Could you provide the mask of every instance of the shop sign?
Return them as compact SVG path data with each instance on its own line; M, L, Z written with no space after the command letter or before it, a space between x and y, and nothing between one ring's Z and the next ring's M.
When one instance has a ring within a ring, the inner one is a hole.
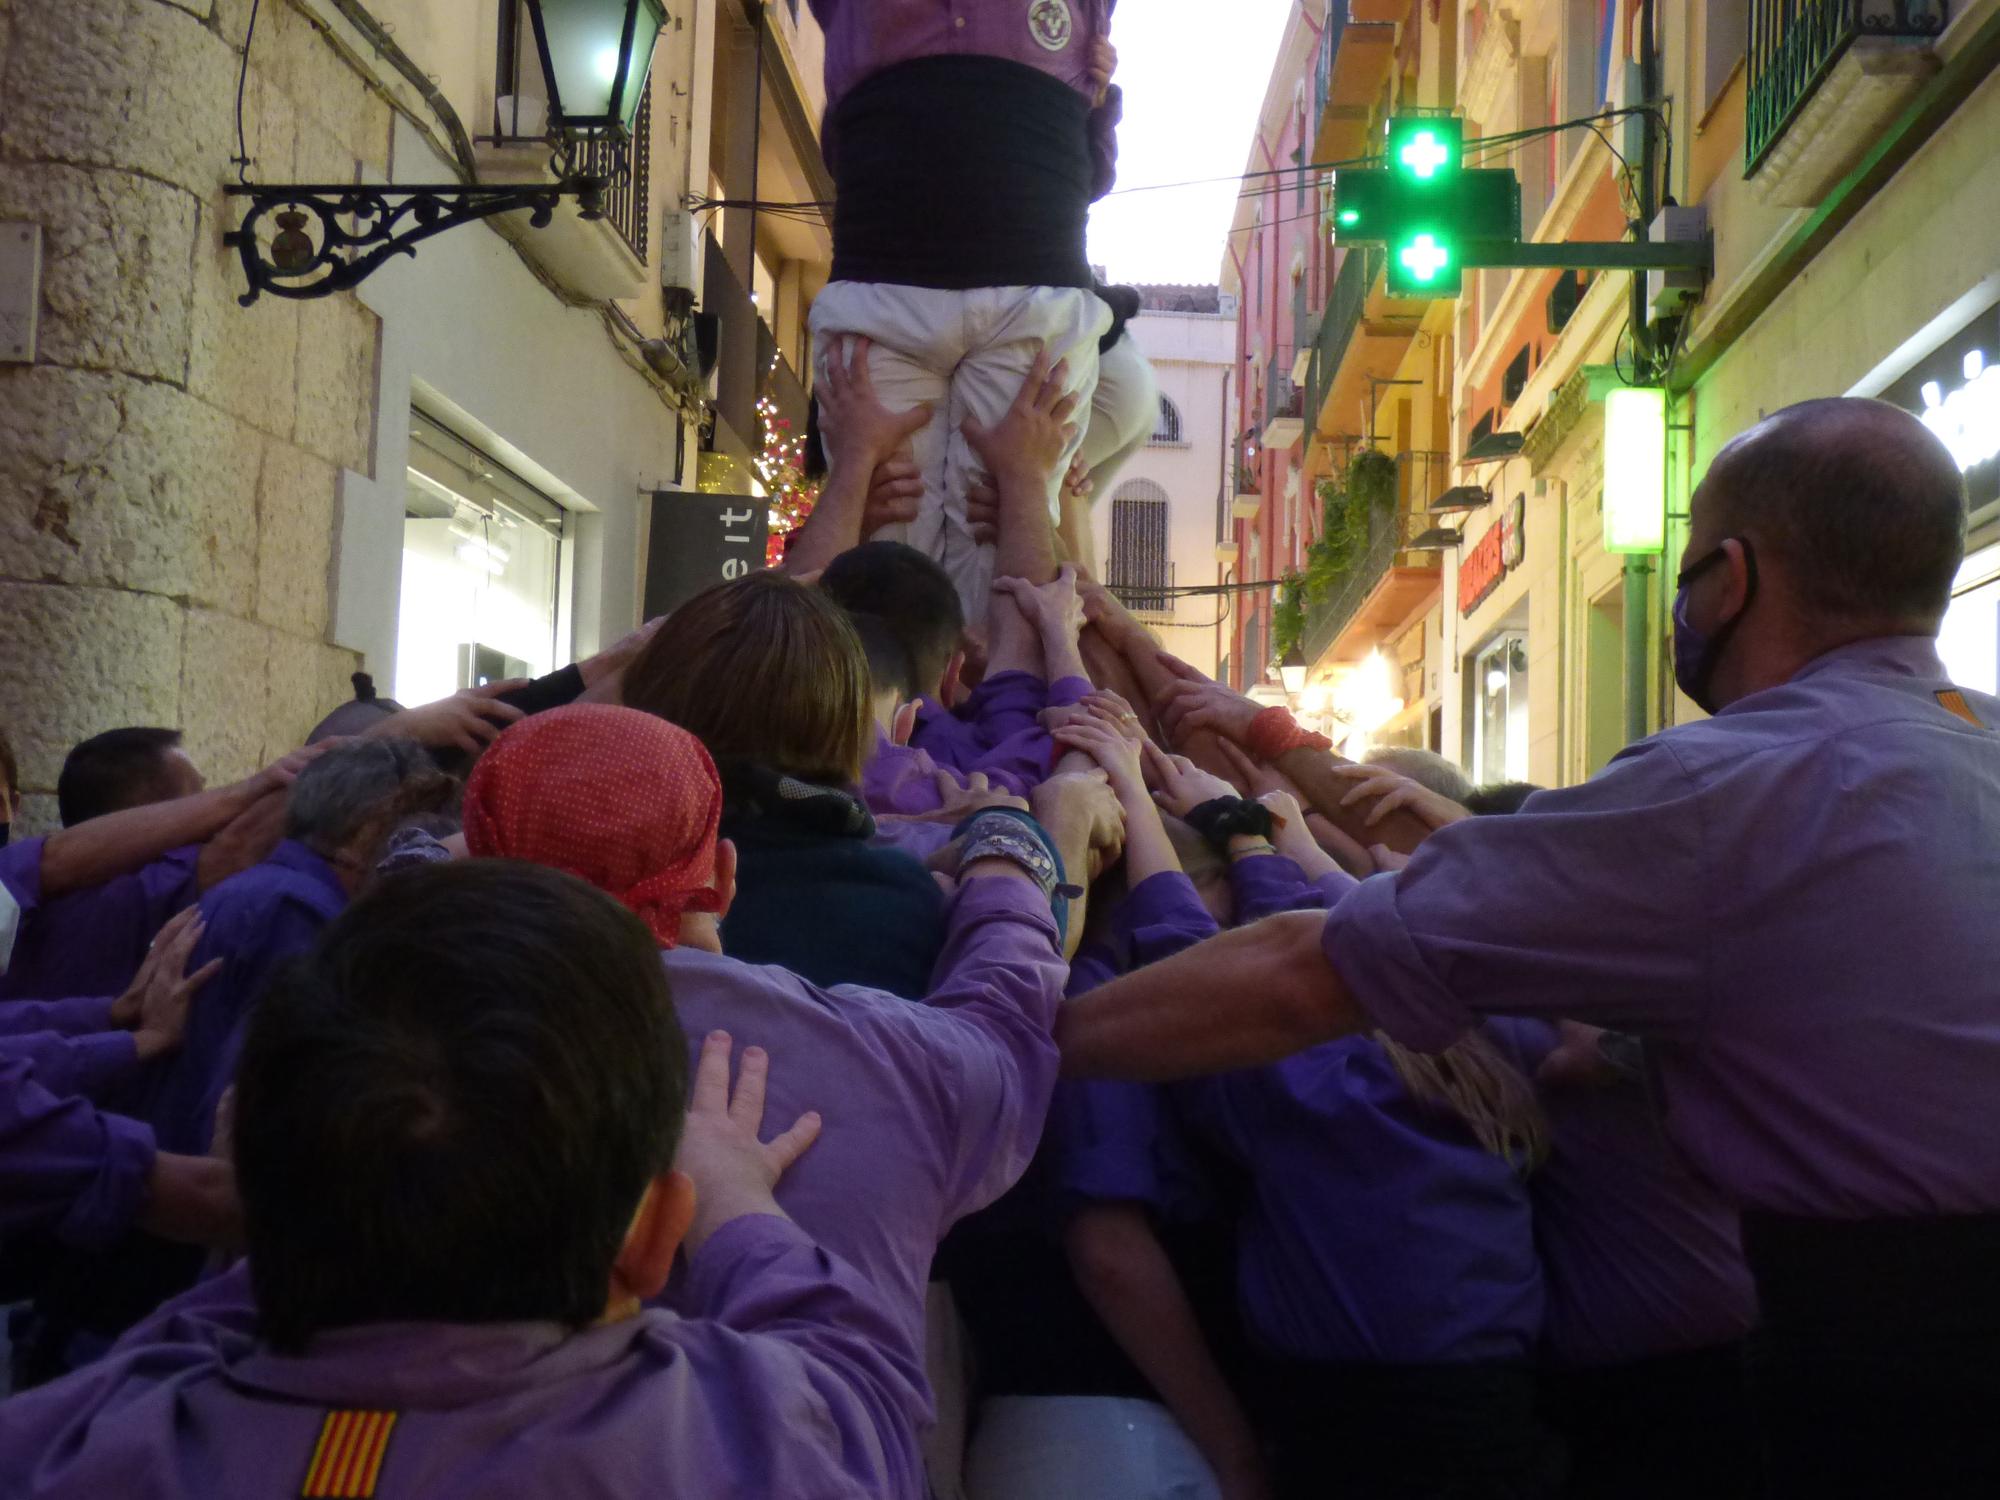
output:
M1521 563L1524 553L1524 526L1525 494L1517 494L1500 516L1461 561L1458 573L1459 608L1462 615L1469 615L1492 593L1506 575Z
M1881 392L1881 397L1915 413L1944 444L1964 475L1970 509L1976 510L2000 498L2000 420L2000 365L1990 361L2000 348L2000 309L1988 309L1954 337L1935 349L1906 374Z
M750 496L683 491L655 491L652 497L651 531L644 588L644 615L650 619L664 614L716 584L731 581L764 566L769 513L767 502Z

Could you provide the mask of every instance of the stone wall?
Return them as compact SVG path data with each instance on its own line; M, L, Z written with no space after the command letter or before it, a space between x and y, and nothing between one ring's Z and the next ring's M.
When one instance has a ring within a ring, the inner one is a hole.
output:
M239 776L298 742L321 714L348 696L355 656L328 644L339 470L373 471L379 321L349 294L297 304L270 297L240 308L241 270L221 239L234 214L221 189L235 177L235 93L249 0L0 0L0 219L40 223L44 238L40 349L34 366L0 365L0 721L20 756L30 829L53 822L53 785L65 750L82 737L125 723L177 724L211 783ZM262 0L243 101L252 174L263 181L347 182L363 168L386 175L391 111L287 0Z

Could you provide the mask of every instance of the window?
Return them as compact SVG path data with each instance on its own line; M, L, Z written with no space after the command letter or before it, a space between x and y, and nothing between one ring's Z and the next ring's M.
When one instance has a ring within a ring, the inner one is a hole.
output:
M565 512L547 496L427 416L412 413L394 693L404 703L424 703L491 680L544 675L558 665L558 599Z
M1106 586L1130 609L1160 612L1170 611L1174 605L1168 591L1173 580L1169 552L1169 505L1165 489L1151 480L1133 479L1120 486L1113 496Z
M1469 690L1474 697L1472 763L1475 781L1484 784L1529 779L1528 660L1525 634L1509 631L1475 655Z
M1187 446L1189 440L1185 437L1181 414L1174 403L1162 394L1159 398L1159 413L1156 426L1148 442L1148 446Z

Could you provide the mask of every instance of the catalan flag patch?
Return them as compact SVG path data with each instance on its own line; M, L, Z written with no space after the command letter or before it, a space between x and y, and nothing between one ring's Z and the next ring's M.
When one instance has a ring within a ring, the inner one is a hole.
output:
M1967 702L1962 692L1954 688L1940 690L1934 695L1940 706L1976 728L1987 728L1977 716Z
M326 1414L300 1493L301 1500L371 1500L375 1493L388 1443L399 1414L393 1411L337 1410Z

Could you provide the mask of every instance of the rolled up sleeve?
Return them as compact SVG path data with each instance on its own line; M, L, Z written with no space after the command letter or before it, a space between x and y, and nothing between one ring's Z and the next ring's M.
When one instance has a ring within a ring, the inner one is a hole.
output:
M1702 856L1703 796L1666 745L1655 741L1632 750L1584 786L1539 795L1526 813L1458 822L1430 837L1403 872L1367 879L1330 912L1321 937L1327 960L1377 1026L1409 1047L1434 1053L1454 1042L1484 1012L1578 1019L1646 1034L1685 1037L1702 1023L1708 998L1709 913L1724 897Z

